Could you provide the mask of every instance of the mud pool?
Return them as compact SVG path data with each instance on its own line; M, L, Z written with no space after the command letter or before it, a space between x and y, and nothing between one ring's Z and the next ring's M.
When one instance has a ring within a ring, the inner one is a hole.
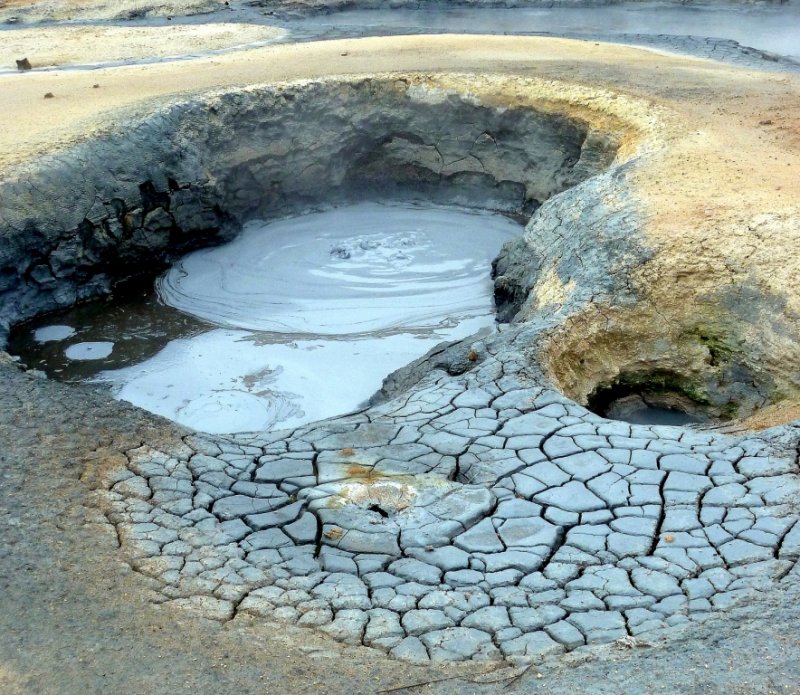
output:
M438 343L462 338L494 324L490 265L503 242L520 234L520 225L503 216L456 209L362 204L270 223L252 222L230 244L189 254L157 280L155 291L124 302L95 302L23 326L14 337L11 347L29 363L60 379L108 384L116 397L197 430L214 433L252 431L295 426L352 411L368 400L389 373L424 354Z
M743 46L800 60L800 12L797 8L781 6L780 11L770 7L656 7L646 5L642 7L623 6L530 8L496 8L464 7L422 10L409 8L375 9L350 9L322 16L312 16L286 24L297 37L326 37L378 35L409 33L451 33L540 34L560 36L574 36L627 43L649 43L648 38L662 37L659 46L679 52L697 52L697 47L669 39L698 38L737 42Z

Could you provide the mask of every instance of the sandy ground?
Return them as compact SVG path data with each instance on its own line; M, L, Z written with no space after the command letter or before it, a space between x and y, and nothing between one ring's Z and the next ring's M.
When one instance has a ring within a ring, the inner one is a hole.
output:
M711 126L717 128L720 141L733 136L732 128L746 132L755 128L769 110L781 105L789 119L798 103L798 76L741 71L698 59L669 56L639 48L556 39L488 36L484 37L432 36L355 39L275 46L193 60L177 64L155 64L82 71L13 74L0 76L5 105L0 117L0 166L5 166L112 126L120 115L112 112L122 106L141 110L149 100L165 100L217 88L336 75L447 70L514 73L580 81L653 99L685 112L688 120L705 113ZM769 142L750 142L752 159L764 144L775 148L775 156L783 156L782 140L771 137ZM54 93L55 99L42 100L47 92ZM96 82L101 88L87 93ZM726 117L735 108L736 118ZM708 90L717 97L711 103ZM788 186L783 195L792 194Z
M224 628L152 606L144 579L125 571L116 559L114 542L83 522L92 515L80 475L86 450L98 457L171 428L144 414L99 399L95 407L61 401L48 382L21 375L1 385L3 432L16 434L0 444L0 510L4 525L0 576L0 691L14 693L160 693L375 692L400 685L449 677L453 671L436 667L420 669L388 661L364 649L347 650L305 632L239 620ZM738 233L724 248L748 259L747 234L754 214L772 211L784 221L797 218L800 201L800 77L746 72L698 60L665 56L635 48L534 38L436 36L367 39L269 47L183 62L83 71L59 71L0 76L0 172L28 158L114 127L124 114L145 113L156 105L207 89L343 74L447 70L514 73L599 86L643 98L669 113L664 141L671 149L655 153L635 185L651 211L645 232L655 238L676 234L675 254L690 260L694 241L683 233L690 228ZM592 657L561 670L546 664L506 691L530 693L797 692L799 655L797 599L787 600L785 607L773 605L747 620L730 615L717 633L687 644L677 642L662 649ZM786 254L776 259L758 258L776 277L763 282L796 283L797 259ZM448 681L420 692L501 692L503 687ZM24 413L12 394L22 389L35 395ZM30 426L44 418L53 423L52 437ZM65 429L75 434L67 443L59 433ZM119 422L131 423L118 433Z
M186 25L177 24L160 27L77 26L43 27L32 29L21 29L5 32L0 47L0 66L14 67L17 59L27 58L33 68L60 66L73 64L90 65L109 62L147 60L202 53L273 40L286 35L284 30L263 25L210 23Z

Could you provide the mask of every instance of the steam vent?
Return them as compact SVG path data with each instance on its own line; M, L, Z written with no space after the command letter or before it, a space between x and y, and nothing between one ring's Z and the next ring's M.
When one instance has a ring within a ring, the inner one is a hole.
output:
M0 0L0 626L0 690L5 693L798 693L800 666L800 6L795 3L628 3L450 2L133 0Z

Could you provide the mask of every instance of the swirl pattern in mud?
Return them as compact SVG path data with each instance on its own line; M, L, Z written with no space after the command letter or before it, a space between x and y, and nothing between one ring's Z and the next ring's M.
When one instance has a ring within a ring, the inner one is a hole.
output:
M157 289L164 303L212 323L226 327L293 334L344 335L382 331L433 330L492 312L491 285L488 274L489 263L504 241L520 234L521 227L497 215L443 209L362 204L265 225L250 224L237 239L223 247L196 252L181 260L158 282Z

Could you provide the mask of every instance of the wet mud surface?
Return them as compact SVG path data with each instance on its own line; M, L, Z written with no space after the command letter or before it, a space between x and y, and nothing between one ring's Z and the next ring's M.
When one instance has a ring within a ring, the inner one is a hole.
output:
M40 30L27 29L28 23L15 21L0 24L0 34L8 31L8 51L32 55L34 69L49 69L53 66L63 66L67 69L94 69L101 66L181 60L253 48L275 42L287 43L376 36L451 33L562 37L642 46L758 69L800 71L800 10L796 7L669 7L491 8L347 9L307 16L260 10L249 5L233 6L224 11L173 17L138 17L124 21L117 19L73 19L64 37L58 37L59 28L46 21ZM81 36L97 34L93 41L116 41L115 32L121 36L127 29L141 33L143 47L123 59L108 50L98 52L89 42L81 46ZM159 30L176 32L169 44L154 45L147 55L147 41L153 44ZM0 66L0 74L15 72L11 52L5 66ZM203 38L204 27L216 28L209 38ZM209 41L223 44L218 48L209 48ZM55 51L52 45L55 40L61 46ZM53 34L48 41L46 32Z
M11 337L9 349L29 366L60 380L109 384L115 396L199 431L219 433L279 429L354 411L374 394L387 374L420 357L440 342L462 338L494 325L490 264L503 242L519 235L523 228L504 217L455 209L363 204L268 224L251 223L233 243L187 255L156 280L156 292L144 290L133 298L93 302L21 325Z

